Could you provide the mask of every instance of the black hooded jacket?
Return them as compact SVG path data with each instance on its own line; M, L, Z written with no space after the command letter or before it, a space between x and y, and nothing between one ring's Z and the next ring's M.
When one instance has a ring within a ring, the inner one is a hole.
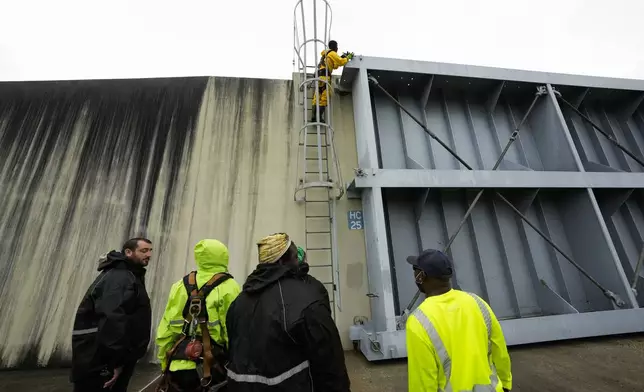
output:
M145 355L150 340L151 320L151 306L144 282L145 268L131 263L121 252L111 251L100 263L98 268L101 272L85 294L77 310L72 336L72 382L96 374L104 368L110 370L136 361Z
M343 350L337 328L332 318L328 294L323 284L308 274L308 265L304 263L299 265L260 264L248 278L241 292L229 309L227 315L227 324L230 352L230 362L228 366L229 390L233 392L287 391L292 392L350 392L350 383L346 369Z

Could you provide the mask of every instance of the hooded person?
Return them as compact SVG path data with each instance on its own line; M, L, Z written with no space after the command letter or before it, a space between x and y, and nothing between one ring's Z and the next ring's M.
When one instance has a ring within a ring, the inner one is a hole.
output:
M102 391L107 388L114 392L125 392L135 368L136 363L146 354L150 339L151 319L151 307L144 280L146 269L152 254L152 242L144 238L132 238L125 242L120 252L113 250L99 259L98 275L83 297L76 313L72 335L72 360L71 381L74 385L73 390L83 392Z
M157 329L156 342L158 349L158 356L164 376L160 385L165 387L167 391L200 391L218 384L225 384L225 374L224 368L228 349L228 339L225 322L227 312L231 304L240 292L240 286L228 272L229 255L227 247L216 239L205 239L198 242L194 249L194 253L197 269L175 283L171 287L167 305L165 311ZM209 347L219 363L212 363L210 367L205 363L206 353ZM218 366L218 372L214 370L205 371L213 366ZM195 301L200 301L199 307L193 307ZM209 335L210 340L202 338L205 334Z
M247 279L240 294L230 308L226 319L230 348L228 368L228 390L232 392L244 392L281 391L298 392L303 391L350 392L350 383L345 364L343 349L337 328L332 317L328 293L322 283L308 274L309 268L304 251L293 243L287 234L277 233L264 238L258 242L259 264Z

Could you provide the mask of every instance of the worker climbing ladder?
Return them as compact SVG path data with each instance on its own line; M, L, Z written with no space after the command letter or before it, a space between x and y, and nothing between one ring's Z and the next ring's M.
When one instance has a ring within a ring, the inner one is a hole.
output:
M339 272L337 256L336 218L336 201L344 195L344 187L340 171L334 142L331 94L327 96L327 105L324 116L320 116L320 100L316 99L315 106L310 103L320 84L331 90L331 80L326 70L319 71L318 66L320 53L327 48L329 40L332 14L330 6L326 0L298 0L294 12L294 40L295 62L297 66L297 78L295 82L298 95L298 104L302 109L302 119L299 131L298 162L298 176L294 196L296 202L304 203L305 217L305 248L310 269L310 274L320 280L328 290L334 320L336 311L340 306Z

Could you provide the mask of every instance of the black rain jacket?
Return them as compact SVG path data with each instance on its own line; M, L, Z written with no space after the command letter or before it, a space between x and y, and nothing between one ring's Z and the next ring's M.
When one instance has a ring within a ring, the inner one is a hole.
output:
M232 304L227 313L227 323L230 351L230 361L228 367L228 387L230 392L286 391L291 392L350 392L350 383L345 364L344 354L337 328L332 317L328 294L323 284L308 274L309 265L305 263L298 265L260 264L248 278L241 293Z
M150 341L151 321L151 306L144 282L145 268L131 263L121 252L111 251L100 261L98 269L101 272L85 294L77 310L72 337L72 382L95 375L105 368L111 370L122 365L135 362L145 355Z

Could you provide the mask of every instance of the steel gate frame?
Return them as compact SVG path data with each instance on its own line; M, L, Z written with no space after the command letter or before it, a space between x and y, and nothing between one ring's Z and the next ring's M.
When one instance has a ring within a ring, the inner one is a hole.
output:
M367 263L372 316L370 322L353 327L352 337L368 360L377 360L406 357L404 317L396 314L396 293L392 277L389 242L387 233L386 216L382 190L386 188L424 188L447 187L480 189L489 188L573 188L586 189L596 218L611 255L609 260L619 275L619 285L614 290L620 293L625 302L623 309L564 314L505 320L501 321L508 345L512 345L644 331L644 309L640 309L635 293L631 289L593 192L597 188L644 189L644 173L614 173L586 172L563 114L555 85L637 90L644 91L644 81L576 76L413 61L364 57L346 67L342 77L341 86L352 89L359 167L353 180L348 186L349 195L362 198L367 250ZM553 105L560 128L571 151L578 172L510 172L470 171L455 179L452 170L379 169L378 145L374 121L369 75L374 69L389 72L410 72L418 74L494 79L501 82L506 80L542 84L546 86L549 105ZM627 109L632 114L643 100L639 99Z

